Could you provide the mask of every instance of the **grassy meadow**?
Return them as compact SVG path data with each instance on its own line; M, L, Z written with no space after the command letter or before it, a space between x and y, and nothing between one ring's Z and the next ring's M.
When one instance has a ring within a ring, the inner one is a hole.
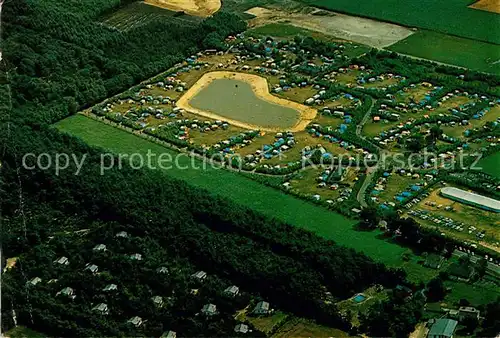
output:
M388 47L389 50L400 53L423 58L457 66L468 68L479 71L497 74L500 74L500 45L478 41L430 31L420 31Z
M478 165L481 166L483 171L489 174L498 178L500 178L500 152L496 152L496 153L490 155L486 157L481 160L480 161Z
M401 256L409 250L382 238L380 232L361 232L353 229L354 221L346 218L341 215L286 194L247 178L237 173L214 169L209 166L205 169L196 169L191 163L192 159L186 156L179 158L179 165L189 167L185 169L178 168L166 170L166 174L172 177L184 180L195 186L206 189L260 212L268 216L275 217L290 224L306 229L326 238L331 239L340 244L354 249L363 252L374 259L393 267L403 267L411 279L417 281L432 278L438 272L423 267L417 263L419 257L411 255L410 261L404 261ZM149 149L153 153L168 153L175 157L177 153L162 146L106 124L93 120L82 115L76 115L59 122L56 126L59 130L73 135L94 146L100 147L115 153L126 154L137 153L146 154ZM195 164L200 165L200 161L194 160Z

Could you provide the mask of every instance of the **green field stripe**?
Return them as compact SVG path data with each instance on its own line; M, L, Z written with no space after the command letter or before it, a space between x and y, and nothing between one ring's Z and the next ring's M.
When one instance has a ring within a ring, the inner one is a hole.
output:
M380 20L410 27L416 27L420 28L491 43L500 44L500 36L499 32L500 22L500 15L496 13L469 8L473 0L448 0L444 1L428 0L360 0L356 1L348 0L299 0L305 4L343 13Z
M210 168L199 170L190 168L165 170L172 177L184 180L190 184L209 190L219 195L264 214L305 229L338 243L364 253L378 261L394 267L404 267L412 280L425 280L432 277L436 272L422 267L416 263L416 257L412 257L412 261L404 262L400 256L408 250L396 244L378 237L382 234L378 231L368 232L357 231L353 229L354 221L346 218L339 214L286 194L247 178L237 173ZM56 127L60 130L78 137L89 144L106 149L114 153L123 154L137 153L146 154L148 150L156 154L162 153L177 154L176 152L127 132L94 120L81 115L75 115L57 123ZM182 165L189 165L190 158L185 157L178 162Z
M489 174L498 178L500 178L500 152L496 152L496 153L490 155L480 160L478 164L478 166L482 167L483 171Z
M496 74L500 74L500 45L483 42L439 33L430 31L420 31L386 48L395 52L431 60L484 72Z

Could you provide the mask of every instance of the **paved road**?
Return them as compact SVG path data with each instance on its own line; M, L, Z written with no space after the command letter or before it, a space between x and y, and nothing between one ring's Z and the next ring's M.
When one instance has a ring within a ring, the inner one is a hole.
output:
M376 170L375 168L367 168L367 174L365 178L362 186L357 195L357 201L360 203L361 207L365 208L368 206L365 199L366 191L367 188L371 182L373 175ZM365 114L361 122L357 125L356 130L356 136L365 140L367 139L361 135L362 129L364 125L368 120L371 115L372 110L375 104L376 100L372 99L372 102L370 107ZM378 148L376 149L382 150L379 146L374 144Z
M358 192L357 197L357 201L360 203L361 207L365 208L369 206L366 202L366 191L372 180L374 174L376 170L376 168L369 168L368 170L367 168L367 173L364 181L362 186Z

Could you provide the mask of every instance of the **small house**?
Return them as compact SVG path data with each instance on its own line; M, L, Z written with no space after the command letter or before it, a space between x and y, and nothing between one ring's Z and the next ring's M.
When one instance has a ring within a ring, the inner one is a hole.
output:
M77 296L74 295L74 291L73 289L69 287L66 287L64 288L55 295L57 296L62 295L70 298L73 299Z
M106 251L106 245L102 244L100 244L96 245L93 249L93 251L98 252L102 251Z
M191 275L192 278L202 282L206 279L207 275L206 272L202 271L199 271Z
M458 315L459 320L461 320L461 321L467 318L474 318L479 319L480 313L480 311L473 307L463 306L459 308Z
M237 286L233 285L224 290L224 294L229 295L227 296L233 297L237 296L239 293L239 288Z
M172 331L167 331L162 334L161 338L176 338L176 332Z
M217 314L217 310L216 305L212 304L207 304L205 305L204 305L201 311L204 315L208 316L212 316L216 314Z
M131 318L126 322L129 323L137 327L141 326L143 322L141 317L136 316Z
M269 314L270 310L270 305L268 302L262 301L258 303L257 304L252 312L253 314L258 315L265 315Z
M168 268L166 267L160 267L156 269L156 273L157 272L161 274L168 274L169 272Z
M118 232L115 236L115 237L120 238L128 238L128 233L124 231L120 231L122 232Z
M97 312L103 315L107 315L109 312L109 310L107 304L103 303L101 303L92 308L92 311Z
M84 270L85 271L91 271L89 272L96 274L98 270L98 266L97 266L94 264L87 264Z
M238 333L246 334L249 330L249 329L248 325L241 323L239 324L237 324L234 329L235 332Z
M142 255L137 253L131 255L128 257L132 260L141 261L142 259Z
M163 298L160 296L153 296L151 299L156 306L162 306L163 304Z
M54 261L54 263L56 263L62 265L69 265L69 261L67 257L63 256Z
M103 288L103 291L107 292L112 291L118 290L117 289L117 285L115 284L108 284L107 286Z
M28 282L28 283L34 286L41 282L42 280L42 279L38 277L35 277Z

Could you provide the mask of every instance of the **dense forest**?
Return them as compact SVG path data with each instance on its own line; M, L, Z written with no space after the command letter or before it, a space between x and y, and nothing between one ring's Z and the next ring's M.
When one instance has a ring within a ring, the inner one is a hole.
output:
M14 327L14 312L17 323L52 336L159 336L163 331L173 330L188 336L234 335L232 314L247 305L250 300L263 299L282 310L348 331L352 326L329 300L345 299L377 283L389 288L406 283L404 271L390 269L359 253L305 231L266 217L159 172L116 168L100 176L100 151L73 137L59 133L50 124L92 105L172 66L201 49L223 48L225 36L243 31L247 25L234 14L221 12L196 24L187 25L181 21L156 20L123 33L97 22L99 17L129 2L116 0L18 0L5 3L2 11L3 55L0 83L0 176L2 257L18 257L17 265L2 277L2 331ZM27 170L21 164L24 153L54 154L59 152L88 157L78 176L71 167L59 174L39 169ZM403 311L410 325L396 327L394 316L386 330L375 331L374 322L388 321L387 316L363 319L367 332L401 335L408 333L420 315L416 303L397 305L379 304L390 314ZM369 53L363 61L381 71L402 69L404 63L391 55ZM205 303L216 303L220 313L209 321L197 314ZM171 302L160 310L153 308L150 298L161 293L171 297ZM243 291L239 299L226 299L220 291L234 283ZM110 315L104 319L92 311L93 306L104 301L110 306ZM197 270L207 271L209 278L203 286L192 282L190 275ZM56 292L70 285L78 295L74 301L55 296ZM138 330L124 323L136 314L149 321ZM112 281L121 287L115 296L102 295L101 288ZM72 262L65 270L52 262L63 255ZM159 278L154 271L165 264L171 272L167 278ZM142 254L143 263L135 264L124 257L136 253ZM99 265L99 275L88 274L86 263ZM126 231L132 237L121 242L114 237L118 231ZM424 76L428 66L423 64L414 68L415 76ZM109 251L95 254L93 245L106 244ZM27 282L40 277L44 285L31 287ZM327 48L307 40L310 50ZM471 73L469 86L482 86ZM195 298L189 291L195 287L201 291ZM476 78L491 83L498 79ZM492 304L490 312L498 311ZM253 336L262 335L254 329ZM496 325L492 318L488 325Z

